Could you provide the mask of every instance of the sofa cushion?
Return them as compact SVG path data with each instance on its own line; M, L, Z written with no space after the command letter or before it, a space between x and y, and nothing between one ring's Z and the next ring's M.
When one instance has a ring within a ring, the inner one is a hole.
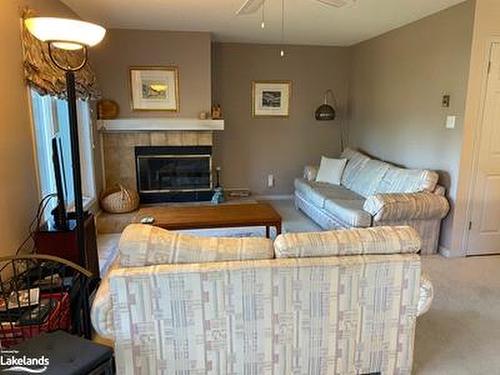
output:
M374 194L382 179L388 170L390 166L390 164L380 161L371 159L366 162L360 169L358 173L354 177L350 189L357 193L366 198Z
M354 192L344 187L330 184L311 181L307 181L303 179L295 179L295 189L300 192L302 197L319 208L324 208L325 200L328 199L340 199L353 200L364 199Z
M276 239L274 245L276 258L305 257L315 257L336 256L370 254L386 254L415 253L419 251L421 247L421 240L417 232L412 227L406 226L398 227L379 227L307 233L292 233L279 235Z
M435 190L439 177L437 173L433 171L399 168L394 166L390 166L376 189L375 193L415 193L425 191L432 192Z
M348 226L351 227L370 227L372 218L370 214L362 209L365 201L364 199L351 200L337 199L332 199L330 200L325 200L324 209Z
M157 227L139 224L133 224L126 227L120 239L119 247L120 263L122 267L146 266L150 265L176 263L198 263L220 261L266 259L273 259L273 244L271 240L264 238L233 238L211 237L199 237L181 233L168 231Z
M353 183L357 175L361 169L370 159L369 157L357 151L347 148L342 153L341 157L347 159L348 161L344 170L343 176L341 181L342 185L348 188L352 188Z

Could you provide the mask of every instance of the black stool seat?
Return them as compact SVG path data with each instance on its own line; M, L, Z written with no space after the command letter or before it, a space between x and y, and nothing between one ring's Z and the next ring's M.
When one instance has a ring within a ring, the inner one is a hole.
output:
M57 375L74 375L100 373L112 374L112 359L113 353L112 349L106 346L94 343L83 338L71 335L63 331L50 332L35 337L8 349L18 351L14 356L18 358L24 356L31 358L38 358L42 356L49 359L49 363L47 369L43 374ZM14 374L17 372L8 372Z

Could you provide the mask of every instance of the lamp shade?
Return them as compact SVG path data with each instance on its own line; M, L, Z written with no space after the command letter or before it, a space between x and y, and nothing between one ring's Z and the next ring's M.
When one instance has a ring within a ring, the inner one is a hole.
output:
M336 118L336 113L334 109L331 105L327 104L322 104L322 105L318 107L315 113L315 117L317 121L332 121Z
M86 22L72 19L48 17L34 17L25 19L25 25L31 34L41 41L50 43L55 47L68 50L76 50L85 47L91 47L96 45L102 41L106 32L105 28L101 26Z

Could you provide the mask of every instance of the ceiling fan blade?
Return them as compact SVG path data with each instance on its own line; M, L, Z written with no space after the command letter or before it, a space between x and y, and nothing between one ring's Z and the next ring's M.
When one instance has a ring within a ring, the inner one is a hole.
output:
M315 0L313 1L319 2L325 5L337 7L344 7L344 6L353 4L356 1L354 0Z
M265 1L266 0L246 0L244 4L241 7L236 13L236 15L245 15L254 13L262 6Z

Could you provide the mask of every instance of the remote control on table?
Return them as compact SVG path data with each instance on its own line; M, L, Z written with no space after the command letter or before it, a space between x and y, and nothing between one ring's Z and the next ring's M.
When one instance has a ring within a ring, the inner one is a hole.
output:
M155 218L151 216L148 216L144 217L139 221L143 224L153 224L155 222Z

